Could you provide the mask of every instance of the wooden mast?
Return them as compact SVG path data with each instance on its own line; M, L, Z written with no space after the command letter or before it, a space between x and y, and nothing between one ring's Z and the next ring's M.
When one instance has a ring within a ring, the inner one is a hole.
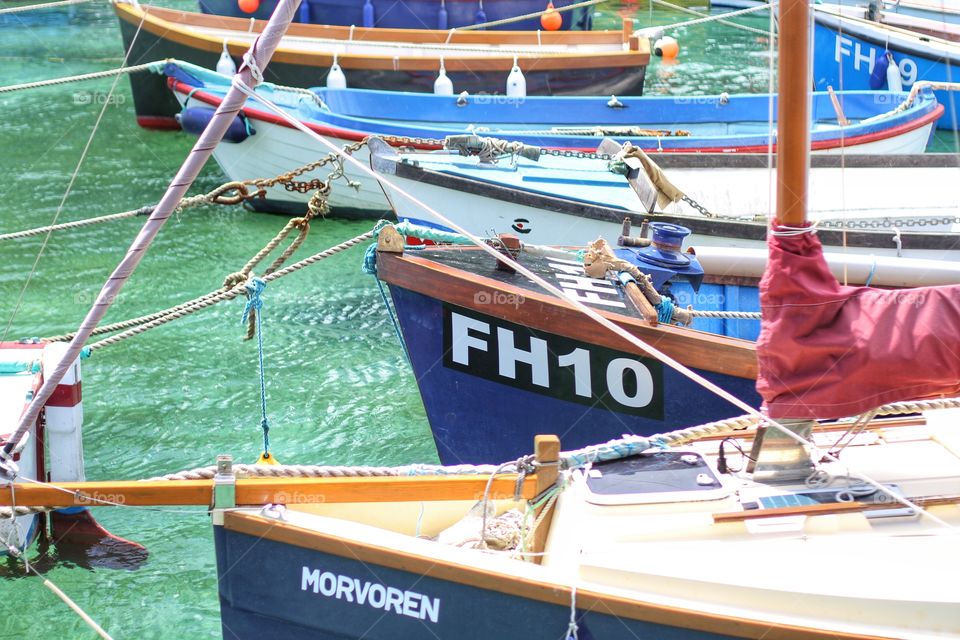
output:
M779 11L778 91L777 178L777 206L776 219L781 224L789 226L803 226L806 222L808 162L810 145L809 134L810 121L809 36L810 29L808 0L780 0Z

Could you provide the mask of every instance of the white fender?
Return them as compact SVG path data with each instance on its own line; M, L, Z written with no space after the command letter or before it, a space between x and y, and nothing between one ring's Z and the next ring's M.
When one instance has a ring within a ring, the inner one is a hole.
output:
M237 70L236 66L227 49L227 40L224 38L223 45L223 49L219 59L216 65L216 72L225 75L232 76L236 74Z
M74 361L69 370L48 401L45 407L46 441L50 459L49 469L51 481L57 482L85 480L82 439L83 412L81 386L81 367L79 358ZM51 343L44 347L42 358L42 371L51 372L58 366L68 346L66 343Z
M518 64L516 55L513 66L506 83L506 95L509 97L526 98L526 80Z
M338 58L337 54L334 54L334 59L326 80L326 87L334 89L342 89L347 87L347 81L345 75L338 62Z
M443 58L441 56L440 63L440 67L438 75L434 83L434 94L452 96L454 92L452 80L446 75L445 67Z
M886 70L888 90L894 92L903 92L903 85L902 78L899 66L893 58L892 54L888 54L888 59L889 63Z

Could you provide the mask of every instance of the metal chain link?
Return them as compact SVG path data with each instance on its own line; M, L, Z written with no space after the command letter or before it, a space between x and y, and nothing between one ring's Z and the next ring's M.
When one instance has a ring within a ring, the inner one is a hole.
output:
M707 217L712 218L719 217L710 211L704 206L691 198L688 195L684 194L682 198L682 201L688 204L695 209L701 214Z
M918 227L960 224L960 216L947 216L939 217L932 216L928 217L901 218L896 219L886 218L881 219L873 218L845 219L819 220L818 227L842 230L847 229L858 229L862 230L884 228L892 230L907 227Z

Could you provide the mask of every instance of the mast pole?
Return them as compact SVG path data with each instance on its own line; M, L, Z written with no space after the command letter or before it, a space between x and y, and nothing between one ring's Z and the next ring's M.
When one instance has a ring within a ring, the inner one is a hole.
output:
M41 409L81 352L85 342L96 327L166 221L170 217L221 139L246 99L246 95L234 83L208 125L197 141L163 196L123 258L102 288L96 300L84 319L57 367L47 376L27 409L22 415L16 431L3 449L3 455L9 454L37 418ZM292 19L301 0L281 0L263 31L252 44L248 54L250 62L245 61L234 78L250 87L256 86L262 78L262 74Z
M787 226L797 227L806 225L808 164L810 141L810 97L809 14L808 0L780 0L779 15L777 162L777 202L776 221Z

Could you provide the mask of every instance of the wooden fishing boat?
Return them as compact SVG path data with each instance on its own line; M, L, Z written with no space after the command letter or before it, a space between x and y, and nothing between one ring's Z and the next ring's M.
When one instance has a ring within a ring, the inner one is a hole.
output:
M472 511L439 500L388 510L381 505L268 506L237 513L229 501L215 518L223 627L249 630L250 636L267 629L279 636L362 637L696 638L889 639L945 638L960 634L960 586L939 577L960 570L960 558L953 551L959 519L960 462L955 412L897 421L874 421L876 403L919 396L956 394L960 387L955 332L942 322L912 324L905 308L895 309L892 293L840 287L827 272L815 235L775 235L764 297L766 327L760 385L768 411L755 417L764 424L737 462L730 464L730 434L702 439L690 449L671 451L638 439L619 441L605 453L633 444L648 454L608 463L598 449L561 456L558 441L538 441L536 499L519 507L538 522L533 541L523 540L513 554L482 551L502 536L488 536L489 521L511 505L492 505L486 495ZM783 92L781 139L781 185L776 232L804 229L805 187L807 4L800 0L781 3L781 50L793 52L797 60L780 59L780 79L799 61L793 85ZM960 288L913 290L934 303L924 311L960 318ZM817 425L811 417L839 417L847 412L863 415L856 423ZM453 547L441 543L448 526L464 530ZM426 511L447 515L434 528L421 526ZM553 478L556 468L581 468ZM891 336L911 344L889 344Z
M444 226L418 203L443 213L463 228L476 233L492 230L517 233L528 243L565 244L588 237L616 238L625 218L658 220L687 227L694 233L688 241L697 247L763 248L767 230L767 213L776 196L765 154L653 154L649 156L677 190L659 207L656 187L641 166L635 171L623 165L622 146L605 142L593 157L512 153L495 156L480 156L485 143L480 137L447 139L448 151L426 152L393 148L377 138L369 141L371 168L388 178L382 185L397 219L433 226ZM926 154L907 156L812 156L810 218L819 221L819 235L825 245L856 253L954 260L960 256L960 187L952 186L960 161L955 155Z
M882 12L878 21L864 19L865 14L863 9L817 5L814 12L815 25L813 54L814 66L814 87L823 90L829 85L836 89L854 90L879 89L889 87L886 68L890 63L885 52L890 51L896 68L891 67L894 84L899 79L903 89L909 89L917 81L948 83L957 81L953 71L960 63L960 29L953 23L938 23L917 18L905 19L894 13ZM947 108L946 114L937 121L938 128L956 130L960 121L957 95L945 90L937 90L937 100Z
M326 83L328 72L336 61L350 87L374 89L432 92L442 63L456 92L502 94L515 61L525 76L527 93L534 95L641 95L650 51L648 38L632 32L632 22L626 20L622 31L543 32L535 31L447 31L292 25L265 77L269 81L301 88ZM266 22L223 17L120 2L114 4L130 65L176 57L211 69L216 66L225 46L236 64ZM163 85L162 77L144 73L130 75L137 118L142 127L175 128L176 102Z
M380 135L392 144L428 149L441 148L446 135L477 132L540 147L592 153L605 135L621 142L628 140L643 150L670 153L735 152L766 152L768 141L766 96L684 98L528 97L521 100L494 96L461 97L346 89L315 89L313 96L278 86L262 85L257 94L279 106L282 113L251 104L243 109L244 126L257 133L218 147L214 156L231 180L273 175L317 160L315 145L282 114L341 144L356 144L371 135ZM847 117L856 124L839 127L829 94L816 94L817 123L811 146L818 152L882 154L915 153L924 151L935 119L944 111L930 92L921 91L908 107L893 114L893 105L907 98L905 94L848 93L843 97ZM230 85L228 77L178 61L165 66L171 88L184 108L180 119L196 123L191 130L198 131ZM335 193L330 203L346 213L379 215L388 208L378 186L348 165L344 175L359 188L346 202ZM272 211L302 210L310 194L272 188L257 205ZM359 147L353 155L365 162L367 150ZM386 103L400 118L391 118L382 111ZM315 172L303 176L307 180L326 177ZM644 120L637 125L637 114L642 112Z
M305 0L301 5L297 19L300 23L406 29L434 28L439 29L458 28L507 19L542 11L548 6L541 0L487 0L483 3L476 0L373 0L367 1L345 0ZM200 10L205 13L240 18L267 19L277 4L277 0L263 0L252 13L241 9L235 0L199 0ZM556 14L561 18L558 30L591 30L593 7L583 7ZM538 16L516 22L488 27L495 30L538 30L544 28ZM573 4L575 0L558 0L553 6L560 8Z
M441 247L400 254L378 253L377 274L389 287L397 318L442 463L493 462L517 457L528 450L532 436L563 424L565 439L573 448L631 433L645 435L733 416L736 410L720 398L702 397L693 402L698 386L616 336L598 335L592 322L560 300L542 294L520 274L498 270L492 258L474 248ZM522 263L563 290L567 296L600 310L615 322L693 368L732 393L754 402L755 358L752 342L663 324L652 327L639 308L610 280L587 277L583 264L568 254L538 256L523 252ZM702 288L703 273L695 257L667 249L664 253L655 246L647 249L622 249L616 254L653 278L653 289L662 290L669 279L675 294L685 299ZM746 291L738 310L751 310Z

